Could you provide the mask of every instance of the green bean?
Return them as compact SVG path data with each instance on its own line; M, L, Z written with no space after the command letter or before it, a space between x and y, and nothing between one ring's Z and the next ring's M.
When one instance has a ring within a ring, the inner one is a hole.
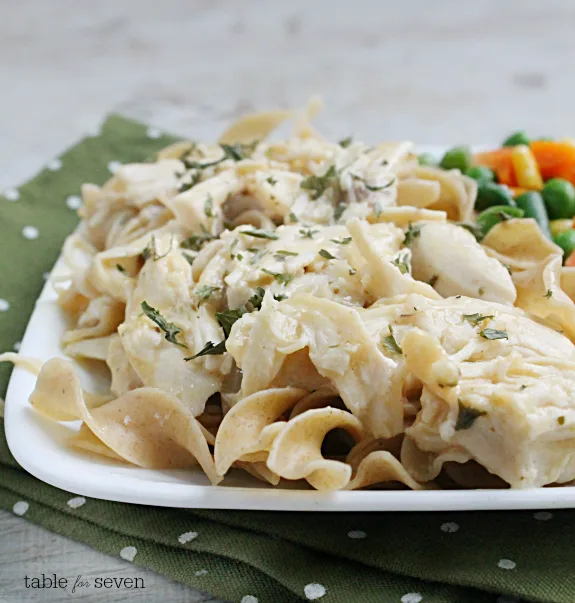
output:
M518 207L524 211L524 217L535 219L545 236L551 239L552 238L549 221L544 201L543 200L542 195L535 191L530 191L516 197L515 201Z

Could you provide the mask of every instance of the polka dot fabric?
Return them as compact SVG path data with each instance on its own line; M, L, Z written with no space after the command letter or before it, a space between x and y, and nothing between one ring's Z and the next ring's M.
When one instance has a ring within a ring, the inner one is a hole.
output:
M2 433L0 440L0 507L15 516L84 542L105 553L148 568L232 603L356 603L575 603L575 541L573 537L574 511L543 510L497 513L279 513L194 510L145 507L98 500L54 489L22 471L11 457ZM4 252L0 256L0 351L11 351L20 342L33 305L60 250L63 239L76 225L82 182L104 183L118 163L146 160L172 140L157 129L113 116L102 125L101 132L45 164L45 168L30 182L0 193L0 238ZM10 370L8 364L0 364L0 397L4 395Z

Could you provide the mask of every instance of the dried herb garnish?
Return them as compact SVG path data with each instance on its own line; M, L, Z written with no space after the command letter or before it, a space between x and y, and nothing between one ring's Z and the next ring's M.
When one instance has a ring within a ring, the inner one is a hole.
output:
M216 318L224 331L225 339L229 337L230 332L233 325L238 320L246 313L248 312L244 305L237 309L230 309L220 312L216 312Z
M462 314L462 320L469 322L471 325L476 326L481 322L489 319L493 319L495 315L481 315L478 313L471 314Z
M434 275L429 279L428 284L433 287L434 287L437 282L439 279L439 275L435 274L437 275Z
M397 257L393 259L391 263L397 267L398 267L402 274L410 274L409 256L407 252L402 253L400 252Z
M209 340L202 350L196 354L192 356L184 358L185 362L186 361L192 360L202 356L209 355L220 355L226 352L225 344L225 340L215 344Z
M479 410L465 405L458 401L459 410L455 428L456 431L468 429L472 427L475 421L478 417L486 415L486 411Z
M392 327L393 326L389 325L389 335L385 336L382 340L382 344L386 350L392 353L403 354L402 350L394 336Z
M171 252L173 244L173 239L170 240L170 245L168 249L165 254L159 255L157 253L155 236L151 235L150 241L146 247L142 250L140 255L144 261L151 259L155 262L167 256Z
M548 299L552 297L553 293L551 289L548 289L544 297Z
M487 328L480 331L479 335L484 338L490 340L505 339L509 339L508 334L504 331L495 329Z
M285 257L294 256L298 256L298 253L285 250L279 250L274 253L274 258L277 260L284 260L287 258Z
M181 248L199 252L203 246L206 242L217 239L212 235L204 229L203 234L199 235L193 235L189 237L180 243Z
M343 203L339 203L335 208L334 211L333 220L337 222L341 218L347 207L347 204Z
M344 237L346 238L338 239L331 239L331 241L337 244L342 245L347 245L351 243L352 239L352 237Z
M187 347L186 345L177 341L176 337L182 330L174 324L169 322L162 316L158 310L151 306L145 301L141 301L141 308L145 315L151 320L164 332L165 338L169 342L183 347Z
M116 265L116 269L120 272L122 273L126 273L126 268L121 265L118 262Z
M207 285L201 285L195 292L200 299L200 303L210 298L213 293L220 290L220 287L218 287Z
M288 299L288 296L281 294L276 294L273 296L276 301L280 302L286 299Z
M265 293L264 288L258 287L253 295L249 298L248 303L251 304L253 309L258 311L261 307Z
M305 230L307 229L300 229L299 232L303 239L304 238L308 238L313 239L314 234L315 234L320 231L316 230L309 229Z
M294 279L296 276L288 273L281 273L273 272L267 269L263 268L262 271L267 274L273 277L279 284L286 285Z
M276 185L278 181L272 176L266 178L266 182L268 182L271 186L275 186L275 183Z
M195 186L200 182L202 177L200 172L198 170L192 174L190 181L186 182L180 184L178 191L180 193L184 192L191 189Z
M312 175L303 180L300 185L302 189L310 191L310 197L312 200L316 200L320 197L331 187L338 182L338 178L336 168L332 164L322 176Z
M413 226L411 221L408 226L408 230L405 233L403 244L408 247L410 246L414 239L420 236L422 226Z
M319 254L322 257L328 260L335 259L336 259L330 252L325 249L320 249Z
M347 148L353 141L353 140L352 136L348 136L348 137L342 139L337 143L343 148Z
M240 234L247 236L251 236L251 237L264 239L275 240L279 239L278 235L270 231L260 230L255 230L249 231L240 231Z

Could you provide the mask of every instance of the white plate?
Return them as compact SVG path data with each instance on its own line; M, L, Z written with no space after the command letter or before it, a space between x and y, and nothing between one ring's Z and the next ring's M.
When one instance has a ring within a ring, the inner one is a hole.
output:
M5 418L7 440L11 452L23 468L44 482L73 493L108 500L169 507L306 511L421 511L561 508L575 507L575 487L516 490L382 491L378 490L324 493L311 490L270 488L243 472L233 472L220 486L211 486L201 470L147 470L132 466L124 466L97 456L81 453L66 446L66 439L79 429L79 422L62 424L43 418L29 406L28 398L34 387L36 378L21 368L14 368L7 392ZM65 318L55 303L56 295L49 280L37 302L21 344L20 354L46 360L56 356L63 356L58 342L66 327ZM80 369L83 381L97 386L97 379ZM52 275L66 272L61 263L57 263ZM441 147L427 147L420 150L441 153Z

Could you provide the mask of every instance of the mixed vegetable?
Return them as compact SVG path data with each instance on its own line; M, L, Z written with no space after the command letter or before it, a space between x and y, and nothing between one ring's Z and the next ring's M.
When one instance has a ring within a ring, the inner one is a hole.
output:
M565 265L575 267L575 140L563 140L557 141L546 138L532 139L522 130L508 137L498 149L473 154L467 146L457 146L447 151L437 164L444 169L457 169L478 182L478 191L475 207L477 215L472 231L480 238L499 222L513 218L532 218L537 222L544 234L563 249ZM419 162L423 165L437 165L434 157L426 153L419 156Z

